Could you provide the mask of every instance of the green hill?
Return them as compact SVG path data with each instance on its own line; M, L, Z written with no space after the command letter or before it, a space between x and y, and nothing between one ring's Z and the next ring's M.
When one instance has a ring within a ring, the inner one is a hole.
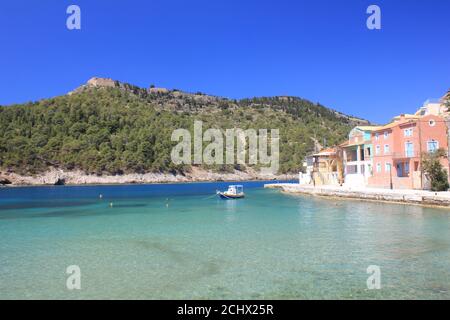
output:
M314 143L326 141L327 145L333 145L345 139L350 129L359 124L367 124L367 121L344 115L320 105L295 97L274 97L233 100L201 94L190 94L175 90L153 88L145 89L107 79L93 78L85 85L66 95L31 103L0 107L0 170L23 174L35 174L52 167L67 170L80 169L90 174L112 174L154 172L183 172L189 170L189 166L173 164L170 157L171 150L176 143L170 141L172 130L179 128L186 128L192 131L194 120L202 120L204 129L211 128L263 128L280 130L280 173L299 172L304 156L314 149ZM234 169L246 170L238 166L224 165L209 167L215 171L228 172Z

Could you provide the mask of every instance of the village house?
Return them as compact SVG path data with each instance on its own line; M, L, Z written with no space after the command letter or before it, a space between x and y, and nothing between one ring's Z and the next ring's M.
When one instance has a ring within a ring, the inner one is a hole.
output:
M371 138L375 151L373 155L373 174L368 181L368 186L399 189L420 189L427 188L427 184L422 170L421 155L425 152L434 152L440 148L448 150L447 130L447 126L443 117L437 115L429 114L424 116L406 117L404 116L396 117L394 121L373 131ZM449 163L447 158L441 161L445 169L449 170Z
M448 104L450 104L450 89L442 98L438 99L428 99L423 105L415 114L417 116L433 115L437 115L441 116L445 118L449 117L450 115L448 108L449 108Z
M338 148L328 148L320 151L320 152L312 154L306 157L304 165L306 172L299 174L299 180L300 184L327 185L340 185L343 179L342 170L342 165L338 151Z
M373 126L356 126L349 134L349 139L338 147L342 149L344 173L344 185L354 187L367 185L368 181L368 178L372 176L372 160L373 150L371 138L371 132L379 127Z
M436 152L437 148L446 150L448 157L440 161L443 166L450 174L449 157L450 136L448 132L450 127L450 115L447 104L450 99L450 90L441 99L433 100L428 100L413 114L404 114L394 117L390 124L382 126L357 126L350 131L347 141L334 148L329 148L307 156L304 165L307 173L300 173L299 178L300 184L329 185L343 185L347 187L375 187L399 189L429 189L429 184L422 169L422 153Z

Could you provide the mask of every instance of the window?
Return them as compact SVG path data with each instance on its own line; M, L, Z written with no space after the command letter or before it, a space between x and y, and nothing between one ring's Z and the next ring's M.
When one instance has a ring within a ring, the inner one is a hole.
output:
M411 128L407 128L409 129L405 129L404 132L404 136L407 137L411 137L413 134L413 129Z
M381 173L381 164L379 163L377 163L376 168L377 173Z
M378 141L379 137L379 133L375 133L375 140Z
M391 170L391 164L389 163L385 163L385 170L386 172L390 172Z
M430 121L429 119L429 126L433 127L433 125L434 127L436 123L435 120L431 119Z
M431 140L427 142L427 149L429 153L431 153L436 152L439 148L439 146L438 141L434 140Z
M389 136L389 134L386 130L384 133L384 139L387 139Z
M378 144L376 147L376 155L379 155L380 153L380 147Z
M389 154L390 150L389 146L390 145L386 144L384 146L384 152L385 154Z
M412 142L409 141L405 143L405 153L406 157L413 157L414 155L414 146Z

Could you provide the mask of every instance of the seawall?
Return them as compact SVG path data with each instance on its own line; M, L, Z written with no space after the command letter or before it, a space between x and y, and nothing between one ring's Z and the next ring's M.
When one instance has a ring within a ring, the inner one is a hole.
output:
M356 199L374 201L380 201L411 204L432 206L449 207L450 209L450 192L435 192L422 190L398 189L394 190L377 188L350 188L330 186L316 186L283 183L278 184L266 184L264 188L278 188L285 192L295 194L305 194L309 195L339 198L350 199Z

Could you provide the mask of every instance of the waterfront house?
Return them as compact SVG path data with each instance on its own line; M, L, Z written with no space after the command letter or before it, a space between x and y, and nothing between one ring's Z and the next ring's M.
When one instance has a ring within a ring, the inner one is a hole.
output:
M430 99L426 101L425 102L422 107L418 109L414 116L436 115L444 117L448 116L448 108L445 104L445 101L449 98L446 96L450 95L448 92L445 96L440 99ZM399 116L395 118L394 119L395 121Z
M303 164L304 170L306 172L300 172L299 175L299 184L303 185L307 185L312 184L312 174L313 170L314 158L312 155L307 155Z
M304 163L306 173L299 173L299 184L330 185L342 185L355 188L367 186L400 189L427 189L429 184L426 180L422 169L421 156L423 152L433 152L439 148L447 150L448 158L440 160L443 166L449 173L450 152L448 147L450 143L450 135L448 134L450 126L450 114L446 105L450 99L450 91L440 99L428 100L413 114L404 114L394 117L390 124L382 126L357 126L350 131L347 141L334 148L330 148L307 156Z
M371 136L373 131L379 128L378 126L357 126L349 132L349 140L339 146L342 151L344 174L344 185L350 187L366 186L370 177L372 176L372 160L373 150Z
M340 185L342 180L342 166L338 148L328 148L320 151L320 152L308 155L305 160L304 165L306 168L305 173L299 173L299 183L302 184L325 185Z
M402 115L394 118L394 121L384 126L376 128L371 134L371 143L374 148L374 152L372 156L373 162L373 172L368 181L368 185L372 187L378 187L400 189L422 189L427 187L421 164L421 154L424 152L433 152L440 148L448 150L447 127L445 120L442 116L436 115L431 112L426 115L417 114L413 116L409 115ZM449 166L448 159L442 159L442 165L449 171Z

